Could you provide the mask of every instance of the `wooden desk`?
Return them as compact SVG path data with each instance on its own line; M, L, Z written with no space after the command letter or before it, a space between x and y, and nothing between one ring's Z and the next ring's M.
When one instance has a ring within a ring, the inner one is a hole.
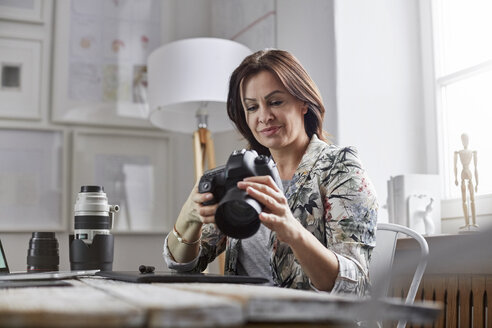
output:
M370 319L379 319L412 318L418 322L432 322L439 312L437 307L427 304L421 304L410 307L389 301L377 302L327 294L262 286L222 284L136 284L121 282L96 277L71 280L73 287L49 287L0 289L0 326L35 327L214 327L222 326L251 327L351 327L355 318Z

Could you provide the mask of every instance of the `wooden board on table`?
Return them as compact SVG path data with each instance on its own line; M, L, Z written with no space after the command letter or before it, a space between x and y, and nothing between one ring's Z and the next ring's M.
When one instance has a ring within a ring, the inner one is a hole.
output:
M230 326L239 326L246 322L242 305L238 302L227 297L201 293L194 291L178 290L170 287L174 284L137 284L100 278L84 278L83 282L93 287L104 291L119 299L136 305L141 308L146 310L147 314L147 327L175 327L178 322L180 327L207 327Z
M93 288L75 280L71 280L73 287L59 287L13 288L0 289L0 320L1 326L33 327L65 327L69 326L76 327L139 327L144 325L145 313L139 308L100 290Z
M330 294L328 293L289 289L267 286L220 284L168 284L169 288L229 297L235 301L239 301L243 306L247 322L321 322L325 321L338 322L354 322L360 320L378 320L407 319L417 323L432 322L438 315L440 311L440 306L429 302L419 302L412 306L405 305L399 299L388 299L381 301L373 301L352 296Z

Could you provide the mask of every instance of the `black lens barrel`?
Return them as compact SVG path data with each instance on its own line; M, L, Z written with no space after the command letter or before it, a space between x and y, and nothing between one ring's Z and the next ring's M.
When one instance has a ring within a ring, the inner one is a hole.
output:
M59 245L54 232L33 232L29 244L27 259L27 272L53 271L59 271Z
M254 199L249 196L245 190L239 189L236 186L227 191L225 195L219 203L215 215L215 222L218 228L225 234L233 238L240 239L248 238L254 235L260 227L261 223L258 217L262 210L262 205Z
M111 229L111 221L109 216L100 216L88 215L86 216L75 216L74 225L74 229L100 230L107 230Z

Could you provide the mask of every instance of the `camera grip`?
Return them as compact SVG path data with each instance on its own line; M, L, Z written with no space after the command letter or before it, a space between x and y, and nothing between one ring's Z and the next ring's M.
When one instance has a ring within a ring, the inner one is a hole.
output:
M198 186L198 192L200 193L204 193L211 192L213 193L212 189L212 185L211 181L203 181L204 179L202 178ZM212 205L215 204L215 200L213 199L200 203L204 206Z
M212 205L220 200L225 192L225 165L222 165L205 172L201 177L198 186L198 193L207 193L209 192L213 194L213 199L206 201L201 204L204 206Z

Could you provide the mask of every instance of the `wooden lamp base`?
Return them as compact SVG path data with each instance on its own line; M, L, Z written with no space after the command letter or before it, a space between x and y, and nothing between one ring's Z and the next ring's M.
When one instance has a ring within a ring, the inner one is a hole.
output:
M195 172L195 178L197 182L203 174L205 169L205 163L207 163L207 168L208 170L212 169L216 167L215 155L214 146L210 131L206 128L200 128L193 133L193 146L194 150ZM223 252L218 258L220 274L224 274L225 258L225 254Z

